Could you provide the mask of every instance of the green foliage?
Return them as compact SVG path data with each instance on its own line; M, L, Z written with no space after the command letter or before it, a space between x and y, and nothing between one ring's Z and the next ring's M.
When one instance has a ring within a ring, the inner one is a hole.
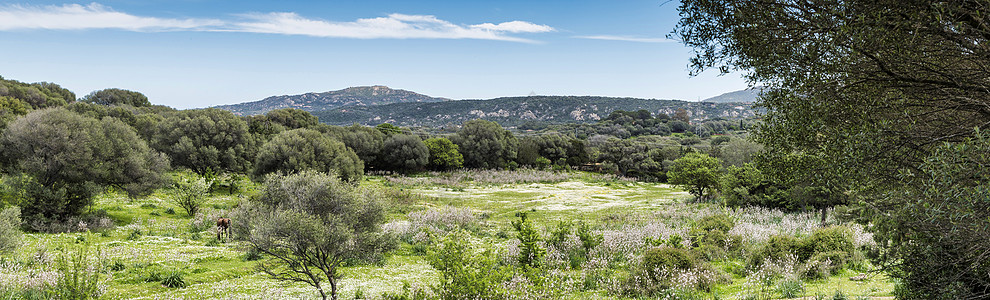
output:
M446 138L440 137L436 137L425 140L424 143L429 151L430 156L428 166L434 170L449 170L461 168L465 160L459 151L459 147Z
M21 225L20 210L17 206L11 206L0 211L0 253L14 252L20 246L22 239L22 234L20 230Z
M318 125L319 121L317 117L306 111L293 108L284 108L270 111L265 114L265 117L270 121L280 125L287 129L308 128L314 127Z
M26 102L22 100L6 96L0 96L0 132L3 131L8 123L21 116L26 115L31 110L31 106Z
M518 259L521 265L532 267L539 267L542 263L543 258L547 251L539 244L543 240L535 227L529 219L526 212L521 212L517 214L521 220L511 222L517 232L517 237L520 241L520 251Z
M783 261L788 259L793 255L793 259L797 259L796 253L801 252L802 246L801 241L793 236L783 235L774 235L760 245L759 248L750 255L748 264L751 269L756 269L769 260L778 261Z
M389 123L382 123L377 125L376 124L375 129L376 129L387 136L393 135L396 134L402 134L403 130L399 127Z
M481 119L465 122L463 126L451 140L459 146L459 150L464 157L464 166L471 168L507 168L510 162L516 159L517 154L518 142L511 132L502 128L499 124Z
M414 135L394 134L388 137L383 144L379 167L383 169L404 172L408 172L419 171L426 167L430 160L430 151L420 138Z
M55 260L55 268L60 275L50 292L55 299L96 299L100 297L102 292L101 285L101 276L100 272L103 268L100 258L101 254L98 248L94 254L88 241L73 245L71 244L64 246L63 250Z
M75 94L68 90L56 84L44 82L28 84L13 80L7 80L0 78L0 97L8 97L22 101L30 105L31 109L38 109L52 107L62 106L75 101Z
M757 155L759 153L763 150L763 146L756 142L751 141L747 139L737 138L719 146L717 157L721 160L724 166L735 166L739 167L744 165L753 161ZM712 146L717 145L715 141L722 137L718 137L712 140Z
M854 244L852 233L848 227L840 226L834 226L826 228L817 229L809 236L805 238L802 242L801 250L796 253L801 261L807 260L811 257L819 254L828 253L843 253L844 256L843 261L856 250Z
M589 254L593 248L601 244L604 238L601 234L595 234L591 231L591 227L587 223L583 222L579 222L576 230L576 234L581 242L585 255Z
M110 106L113 105L128 105L136 107L151 106L150 102L146 96L139 92L115 88L106 89L95 91L82 98L81 101L88 103Z
M335 176L317 172L305 171L293 175L274 175L267 178L260 194L249 202L242 203L230 217L241 225L233 227L234 236L245 240L254 248L265 255L266 260L258 265L260 270L275 279L307 283L317 289L324 297L336 297L341 276L340 268L343 264L381 260L383 252L393 247L392 241L379 231L384 218L384 209L373 194L340 181ZM329 291L324 285L329 282Z
M683 249L668 247L651 248L645 252L643 260L643 268L652 276L658 276L658 272L668 272L676 270L685 270L693 268L696 264L696 260L690 251Z
M711 197L712 192L718 185L718 180L720 172L720 165L718 159L711 157L706 154L692 153L688 154L674 161L667 175L671 184L684 186L693 195L699 200L703 201Z
M187 168L202 176L210 172L217 173L229 172L244 173L249 172L257 150L257 142L255 136L250 133L247 122L227 111L213 108L208 109L186 110L167 113L162 121L157 123L150 135L152 147L168 155L172 160L173 165Z
M278 172L289 174L310 170L321 172L334 172L347 181L359 181L363 174L364 164L351 149L346 148L344 144L314 130L302 128L283 132L278 134L262 146L258 153L253 174L257 180L267 174Z
M621 139L610 137L594 148L593 155L594 161L603 163L615 171L618 175L634 177L644 180L653 181L662 181L667 179L667 173L663 165L664 160L673 158L664 149L655 147L651 143L638 140Z
M349 148L355 152L364 163L365 161L366 167L375 167L379 160L383 147L383 143L387 136L375 128L355 124L347 127L329 126L323 126L317 127L323 132L333 138L344 143Z
M92 196L109 186L117 187L127 192L129 196L136 197L147 194L163 184L162 172L168 169L168 159L161 154L150 149L129 126L113 118L98 120L86 117L61 109L37 110L11 123L0 139L2 165L12 176L5 178L6 184L18 191L17 203L26 219L59 219L73 216L92 201Z
M170 288L183 288L187 285L185 281L181 272L175 271L171 271L166 274L162 277L160 281L163 286Z
M947 143L940 146L928 157L915 174L902 174L912 187L896 194L894 204L899 204L890 210L890 218L877 220L879 241L887 241L890 250L883 261L896 270L892 276L902 279L904 299L963 299L985 295L985 291L990 288L990 261L981 254L990 252L990 232L985 228L990 221L990 171L986 166L990 165L990 134L979 128L975 137L956 143Z
M496 255L489 250L480 252L471 246L468 233L461 230L448 234L438 246L428 256L431 265L441 273L440 284L435 290L440 299L448 300L469 299L503 299L507 297L507 292L502 284L512 276L512 272L508 267L500 266L496 260Z
M188 216L193 216L198 212L199 208L209 192L212 182L208 182L204 177L195 176L194 178L185 178L177 180L174 184L172 192L172 201L185 210Z

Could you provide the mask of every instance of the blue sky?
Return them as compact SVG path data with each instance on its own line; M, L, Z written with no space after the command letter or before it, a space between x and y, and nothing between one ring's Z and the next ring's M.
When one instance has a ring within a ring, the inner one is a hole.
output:
M677 22L676 1L516 1L294 1L122 0L91 2L61 2L52 1L0 2L0 76L27 82L46 81L58 83L82 96L96 89L115 87L139 91L149 96L152 102L182 109L259 100L267 96L336 90L352 86L383 85L451 99L479 99L535 93L542 95L591 95L696 100L747 87L737 73L719 77L716 71L689 78L687 64L692 50L664 38Z

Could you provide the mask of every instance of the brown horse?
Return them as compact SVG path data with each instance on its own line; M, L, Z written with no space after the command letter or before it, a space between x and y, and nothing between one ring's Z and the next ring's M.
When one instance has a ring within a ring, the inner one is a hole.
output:
M229 238L230 234L230 226L231 220L228 218L219 217L217 220L217 239L223 241L220 237Z

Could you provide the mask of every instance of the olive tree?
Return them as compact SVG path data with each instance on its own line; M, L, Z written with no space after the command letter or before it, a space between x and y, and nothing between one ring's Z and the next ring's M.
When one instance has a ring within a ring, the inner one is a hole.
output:
M93 196L110 185L127 192L129 196L135 197L148 194L165 182L162 173L168 169L168 159L163 155L150 149L129 126L113 118L93 119L62 109L45 109L35 111L11 123L0 138L0 160L6 171L12 175L9 182L22 192L19 201L23 214L29 218L40 216L46 218L65 218L78 214L82 208L91 203Z
M89 103L104 105L128 105L137 107L144 106L151 106L151 103L145 95L139 92L115 88L111 88L95 91L82 98L81 101Z
M254 159L257 143L255 135L250 133L248 123L231 112L212 108L207 109L187 110L168 113L164 119L157 122L154 129L149 135L152 147L168 155L175 166L185 167L201 175L229 172L245 173L251 170L251 163Z
M414 135L396 134L388 137L383 144L381 159L383 168L401 172L407 172L420 170L426 167L429 162L429 150L420 138Z
M247 241L251 247L265 255L266 260L258 265L261 271L278 280L307 283L318 290L323 299L337 299L340 280L343 275L340 268L348 261L361 261L372 262L382 259L382 253L394 245L380 230L380 225L385 219L384 209L372 193L342 182L332 175L318 172L305 171L291 175L274 175L267 178L259 195L248 202L242 203L232 215L231 219L241 225L232 227L237 238Z
M273 172L294 173L306 170L335 173L345 180L350 181L360 180L364 169L363 163L354 152L341 143L315 130L301 128L280 133L262 146L257 156L253 173L256 179L260 179L265 175Z
M485 120L479 119L465 122L463 126L451 140L458 145L461 153L464 157L464 166L472 168L503 168L516 159L519 142L513 134L503 128L497 123Z

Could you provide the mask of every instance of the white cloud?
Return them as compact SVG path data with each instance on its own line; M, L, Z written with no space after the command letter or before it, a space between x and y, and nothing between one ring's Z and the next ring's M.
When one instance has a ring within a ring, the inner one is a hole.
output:
M475 25L471 25L470 28L475 29L482 29L496 31L502 31L516 33L541 33L555 31L552 27L545 25L540 25L522 21L512 21L508 22L504 22L499 24L486 23Z
M633 42L652 43L659 43L674 42L676 41L664 38L650 38L640 37L626 36L604 35L594 35L590 36L575 36L575 38L590 39L602 40L619 41Z
M505 35L505 33L531 33L552 31L553 27L520 21L507 22L496 25L488 23L468 26L457 25L430 15L414 15L394 14L384 17L361 19L351 22L336 22L304 18L293 12L243 15L251 21L234 23L230 26L230 30L246 32L345 38L370 39L383 38L406 39L418 38L433 39L478 39L523 42L534 42L530 40Z
M113 29L136 31L216 31L261 33L338 38L373 39L389 38L396 39L474 39L528 42L534 41L507 35L511 33L541 33L554 31L553 27L521 21L511 21L497 24L457 25L430 15L416 15L392 14L385 17L359 19L347 22L328 21L303 17L293 12L281 12L240 15L241 20L195 19L176 19L138 16L117 11L97 3L85 5L75 4L41 6L8 5L0 7L0 31L35 29L62 30Z
M222 25L222 21L202 19L174 19L136 16L125 13L114 11L108 7L95 3L87 5L69 4L58 6L29 6L13 5L0 7L0 30L35 29L64 30L99 29L116 29L136 31L202 30L214 26Z

